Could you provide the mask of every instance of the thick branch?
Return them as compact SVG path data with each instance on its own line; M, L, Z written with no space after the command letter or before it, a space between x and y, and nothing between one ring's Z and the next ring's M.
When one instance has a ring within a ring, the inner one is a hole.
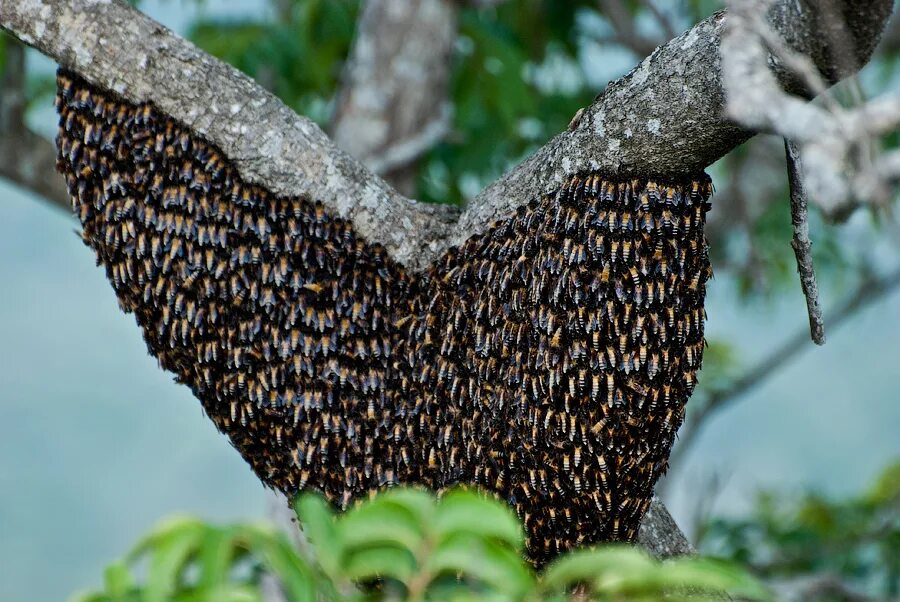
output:
M699 171L753 135L725 119L718 47L726 16L719 12L657 50L628 75L609 86L570 130L560 135L480 195L452 230L449 210L410 202L335 147L313 123L297 115L245 76L209 56L119 0L0 0L0 26L103 88L113 89L133 102L152 101L165 112L182 121L220 147L233 160L244 177L283 195L307 194L322 201L335 213L352 220L357 230L371 240L381 241L395 258L414 270L427 265L450 244L457 244L488 227L492 220L560 184L566 175L594 169L617 175L633 173L675 175ZM771 14L773 25L798 51L811 54L828 77L846 75L827 63L815 17L807 10L794 15L795 0L782 0ZM855 42L857 66L868 59L891 7L891 0L874 0L847 8L848 28ZM652 511L644 522L640 539L652 550L662 538L656 530L679 536L677 528L667 524L661 512ZM800 86L782 75L789 90Z
M754 134L726 118L719 47L727 19L726 12L718 12L656 50L630 73L613 83L586 110L576 127L560 134L507 174L484 190L463 213L453 244L459 244L474 229L540 193L556 188L569 173L597 170L612 174L680 175L700 171ZM824 36L816 6L794 0L779 0L769 13L769 23L796 52L808 55L831 83L850 74L831 61L828 40L839 36ZM893 6L891 0L847 1L842 4L847 36L854 43L854 52L849 63L856 70L869 59ZM805 92L802 81L779 68L775 72L786 91Z
M412 194L415 188L416 160L446 134L450 126L450 106L447 96L453 46L456 39L458 5L450 0L415 0L407 2L395 2L388 0L369 0L364 6L351 53L347 62L332 124L332 134L337 145L361 161L370 169L380 174L405 194Z
M655 557L661 559L697 553L661 501L655 495L650 506L642 521L638 536L637 543Z
M53 205L71 213L71 205L64 181L55 174L56 150L52 142L31 130L26 128L18 138L7 137L5 133L0 130L0 177L3 177L49 201Z
M493 220L538 195L557 187L566 175L592 169L620 175L632 173L675 175L699 171L753 135L725 118L719 45L726 18L721 11L658 49L629 74L611 85L584 113L579 123L553 140L477 197L453 228L450 210L409 202L338 149L309 120L299 117L245 76L209 56L119 0L0 0L0 26L101 86L115 90L133 101L152 101L214 142L236 163L243 176L282 194L309 194L353 222L360 234L383 243L396 259L415 270L426 266L447 248L488 227ZM792 0L780 0L769 13L771 25L798 52L808 54L830 80L847 74L829 61L828 35L823 36L814 10ZM854 49L852 65L857 68L870 56L891 8L891 0L871 0L867 2L846 2L843 13ZM787 91L805 89L799 80L778 70Z
M307 195L322 202L338 215L352 220L357 230L368 239L381 242L398 261L413 266L429 242L446 233L448 209L411 202L337 148L314 123L298 115L239 71L211 57L120 0L0 0L0 25L11 34L72 69L96 85L115 91L132 102L152 101L166 113L184 122L222 149L244 177L282 195Z

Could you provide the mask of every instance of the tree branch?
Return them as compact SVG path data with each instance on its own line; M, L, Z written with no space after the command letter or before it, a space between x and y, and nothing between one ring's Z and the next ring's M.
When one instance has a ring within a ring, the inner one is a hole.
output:
M295 114L243 74L213 58L119 0L0 0L0 26L103 88L112 89L134 102L153 101L165 112L186 123L218 146L232 159L244 177L285 195L306 194L321 201L338 215L351 220L364 237L382 242L394 257L413 271L427 266L446 249L483 230L499 216L560 185L565 176L592 169L618 175L641 173L673 176L700 171L753 134L725 118L719 46L726 19L724 11L715 14L658 49L629 74L610 85L586 111L577 126L561 134L484 191L469 206L454 226L452 209L410 202L335 147L314 123ZM769 22L795 51L809 55L830 82L848 74L830 61L828 42L813 11L792 0L779 0L769 13ZM844 3L847 30L855 46L855 68L866 62L876 44L893 3L889 0ZM775 69L786 90L804 91L803 83L792 74Z
M406 195L414 193L417 173L415 161L449 132L451 111L447 96L453 46L456 40L458 4L450 0L416 0L400 3L387 0L369 0L364 5L350 57L347 61L331 129L336 144L386 179Z
M650 506L642 521L638 535L637 543L655 557L659 559L695 554L696 551L658 497L654 496Z
M585 112L581 120L479 195L454 226L452 209L410 202L335 146L312 122L295 114L243 74L209 56L120 0L0 0L0 26L99 86L115 91L133 102L153 101L161 110L185 123L223 150L245 178L284 195L307 195L323 202L333 212L352 221L360 235L383 244L394 258L414 271L428 265L448 247L486 229L498 217L558 186L566 175L592 169L618 175L643 173L673 176L699 171L753 135L725 118L719 46L726 16L719 12L657 50L628 75L609 86ZM797 51L810 54L831 81L846 74L828 64L826 46L809 11L795 13L796 0L782 0L771 15L773 25ZM869 57L892 5L890 0L847 3L847 23L856 46L857 67ZM674 523L669 524L656 504L642 524L640 539L653 553L688 545ZM790 90L802 87L788 74L778 73Z
M334 145L314 122L299 116L241 72L212 57L120 0L0 0L0 26L17 38L34 47L99 86L116 92L132 102L151 101L166 113L183 122L218 146L231 160L244 178L285 196L305 195L323 202L333 213L351 220L359 233L369 239L381 242L398 261L414 267L431 241L447 233L452 209L409 201Z
M649 55L658 47L660 42L653 38L649 38L638 33L635 27L634 19L624 1L625 0L597 0L600 11L609 22L615 33L615 42L627 48L640 57ZM654 14L659 14L653 7Z
M874 203L887 201L894 183L900 179L900 152L876 157L873 151L880 136L894 131L900 122L900 94L886 95L857 107L844 108L826 96L821 106L807 104L807 95L823 91L834 75L846 73L857 67L859 41L851 38L854 27L844 28L839 23L848 16L848 8L834 0L818 0L816 18L821 23L822 39L831 41L827 52L820 53L834 58L824 64L815 63L816 55L803 53L792 47L788 34L776 31L763 19L763 15L777 14L781 7L770 0L733 0L730 23L722 42L724 84L728 94L727 114L746 126L781 135L797 144L804 163L805 185L813 201L829 215L841 215L861 201ZM773 75L772 64L779 69L790 71L802 85L800 90L788 89Z
M812 243L809 237L808 207L799 152L795 144L785 138L784 142L788 174L793 234L791 245L794 251L802 288L807 305L811 338L817 345L825 344L825 332L812 253Z
M726 116L722 66L719 49L728 18L724 11L718 12L661 47L623 78L609 84L604 92L589 106L576 127L560 134L510 172L484 190L463 213L451 244L460 244L468 233L538 194L557 188L568 174L593 170L614 174L650 174L681 175L700 171L752 136L754 131L735 124ZM851 74L831 62L827 36L821 35L823 26L814 8L795 0L778 0L768 14L768 23L794 51L809 56L830 84ZM850 62L856 70L867 61L875 47L892 8L892 0L847 1L840 3L847 31L856 48ZM786 90L806 93L806 87L794 74L775 67L775 77Z

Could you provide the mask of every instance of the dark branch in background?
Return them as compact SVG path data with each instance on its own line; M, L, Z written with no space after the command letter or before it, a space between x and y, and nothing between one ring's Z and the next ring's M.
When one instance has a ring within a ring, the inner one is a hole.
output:
M369 0L363 6L352 49L346 65L330 130L336 144L389 182L402 193L409 196L415 193L418 159L445 136L451 126L451 109L447 94L453 48L457 35L458 4L450 0L412 0L405 2L390 0Z
M609 22L613 29L614 33L613 41L630 50L639 57L645 57L651 54L658 46L666 41L641 35L635 28L634 18L624 0L598 0L598 6L600 11ZM674 37L674 32L667 39ZM648 7L653 6L647 2Z
M677 442L670 457L670 465L678 466L711 418L737 401L752 388L761 384L783 367L800 352L807 348L809 337L807 330L803 329L784 341L774 352L736 380L727 388L711 391L700 405L695 402L695 410L691 412L679 432ZM882 277L867 277L851 295L838 307L828 314L825 324L829 330L833 331L850 318L885 297L900 286L900 267Z
M71 212L71 206L63 180L55 175L56 150L53 144L28 128L25 119L26 113L25 48L15 40L7 39L0 41L6 45L6 65L0 85L0 167L0 176L8 179L16 184L34 192L53 204Z
M825 332L812 253L812 245L809 235L808 210L806 194L803 182L802 167L798 147L785 138L784 144L787 164L793 234L791 245L795 254L803 293L806 299L811 339L819 345L825 344Z

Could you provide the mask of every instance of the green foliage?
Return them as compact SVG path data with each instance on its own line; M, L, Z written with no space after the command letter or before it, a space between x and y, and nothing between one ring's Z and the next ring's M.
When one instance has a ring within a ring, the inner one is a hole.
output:
M240 69L261 83L282 99L289 106L324 126L329 116L328 104L336 90L342 64L349 51L359 7L359 0L306 0L290 3L279 19L252 21L215 19L198 21L191 28L187 36L202 49Z
M727 557L749 567L763 578L790 577L824 573L837 576L842 580L878 595L892 598L900 594L900 461L888 467L869 490L858 496L842 500L833 500L821 494L809 493L794 497L767 492L760 495L753 514L745 519L713 519L702 531L701 549Z
M524 530L513 512L504 504L470 490L453 490L437 499L432 494L416 488L397 488L380 494L338 515L318 496L308 494L298 497L293 505L314 550L312 559L299 554L284 535L271 527L257 525L212 526L194 518L179 517L168 520L143 539L124 559L114 562L106 569L103 591L76 596L76 602L261 601L263 575L272 577L290 601L321 600L567 600L577 587L579 600L716 600L724 591L747 600L769 600L769 595L761 585L732 564L705 558L686 558L659 563L635 548L617 545L580 550L562 557L538 574L523 560Z

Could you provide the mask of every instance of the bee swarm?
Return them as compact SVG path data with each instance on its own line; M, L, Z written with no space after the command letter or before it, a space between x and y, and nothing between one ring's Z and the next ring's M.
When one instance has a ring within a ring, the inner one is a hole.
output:
M703 228L711 186L706 175L680 181L637 179L613 181L596 174L574 177L554 193L536 199L444 255L426 272L414 275L392 260L378 243L360 240L349 222L330 215L323 205L305 197L283 198L242 180L225 155L149 104L134 106L62 70L58 77L58 168L65 176L86 244L96 251L124 311L134 313L152 355L199 398L207 414L228 437L264 483L291 495L304 488L316 489L341 508L377 489L404 482L440 490L456 483L481 486L512 505L526 524L530 559L540 564L571 547L606 540L632 540L662 472L702 360L705 285L710 273Z

